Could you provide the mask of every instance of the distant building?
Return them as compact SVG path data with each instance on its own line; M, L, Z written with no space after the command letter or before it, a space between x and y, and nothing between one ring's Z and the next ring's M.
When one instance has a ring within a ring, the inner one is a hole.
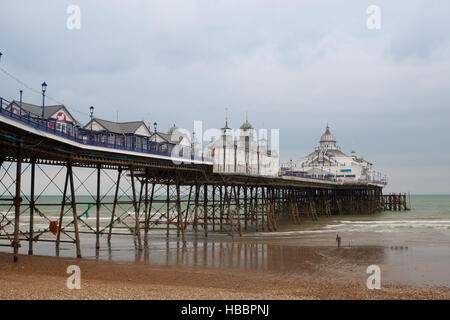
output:
M190 154L192 146L189 136L174 124L170 129L169 129L167 133L161 132L156 132L152 133L151 137L151 141L154 141L158 143L167 144L171 151L175 146L179 146L177 150L180 156L186 155Z
M319 178L332 179L343 182L356 181L381 181L383 180L380 174L373 171L371 163L357 156L354 150L349 156L342 152L336 143L336 139L331 132L328 124L325 132L321 137L318 147L310 154L298 160L296 164L293 163L284 165L282 169L283 174L308 177Z
M231 173L239 173L269 176L277 176L279 173L279 156L277 152L273 150L269 150L267 140L263 137L257 141L256 138L255 130L248 120L239 128L239 137L236 139L233 138L232 129L228 127L228 121L225 122L225 126L222 129L222 136L208 145L208 150L213 158L213 170L216 172Z

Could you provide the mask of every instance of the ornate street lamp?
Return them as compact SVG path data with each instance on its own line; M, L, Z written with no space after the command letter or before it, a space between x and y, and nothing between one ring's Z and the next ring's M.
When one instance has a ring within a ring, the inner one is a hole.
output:
M155 122L153 123L154 129L155 143L155 149L156 147L156 140L157 136L156 138L157 128L157 122Z
M20 92L20 104L19 117L23 116L22 115L22 104L23 90L18 91Z
M195 131L193 131L192 134L191 151L191 158L192 160L195 159L196 154L195 149Z
M90 126L91 136L91 140L92 142L93 134L93 118L94 110L94 106L90 106L90 117L91 121Z
M42 89L43 102L42 103L42 119L44 119L44 115L45 99L45 94L47 87L47 85L44 81L41 85Z

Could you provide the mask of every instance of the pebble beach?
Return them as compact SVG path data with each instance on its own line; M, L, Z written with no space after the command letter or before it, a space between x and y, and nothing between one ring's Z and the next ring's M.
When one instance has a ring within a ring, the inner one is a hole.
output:
M62 299L66 300L91 299L134 299L174 299L178 300L195 299L205 300L210 299L218 300L225 299L293 299L297 300L314 299L450 299L450 291L449 287L421 287L402 285L385 285L379 290L368 290L364 283L333 278L304 276L299 278L293 278L269 273L219 268L163 266L152 266L140 264L122 263L85 259L63 258L21 255L18 263L13 263L11 254L0 252L0 299ZM65 284L69 276L66 272L69 265L79 265L81 272L81 289L69 290Z

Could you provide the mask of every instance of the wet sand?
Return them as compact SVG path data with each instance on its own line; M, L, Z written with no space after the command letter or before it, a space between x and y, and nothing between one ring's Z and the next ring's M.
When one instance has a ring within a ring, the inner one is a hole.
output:
M111 247L107 245L105 236L101 236L101 247L99 251L95 251L95 236L83 234L81 241L83 259L74 259L76 246L62 242L60 259L55 257L55 244L46 242L35 242L35 257L27 256L28 242L21 241L19 264L12 264L11 248L0 247L0 299L450 299L450 259L448 229L419 233L416 228L391 232L385 227L372 230L374 223L367 224L359 218L350 228L338 229L342 240L342 247L338 249L335 243L336 229L328 229L329 225L340 223L330 219L320 219L322 227L306 222L297 230L288 224L279 226L279 232L246 232L241 238L225 233L210 233L207 238L200 234L187 233L187 246L183 247L180 239L173 235L167 239L164 231L151 230L149 248L141 251L136 250L134 236L113 236ZM67 277L66 268L74 264L81 267L82 290L69 290L66 286ZM381 290L367 290L367 267L375 264L381 268ZM55 239L50 233L41 238Z
M262 258L263 247L250 243L221 243L223 250L215 256L219 264L205 262L205 257L212 259L212 255L206 256L199 255L204 249L193 251L193 246L178 251L178 264L162 263L168 256L161 255L161 251L154 252L161 258L160 263L149 264L150 253L146 250L136 254L136 261L119 263L101 258L74 259L65 257L31 256L21 255L18 263L14 264L10 253L0 253L0 299L271 299L450 299L450 290L448 286L421 286L390 282L382 279L382 288L378 290L367 290L365 270L369 260L373 261L374 257L381 259L386 248L376 247L351 248L274 246L265 253L266 258ZM66 270L69 265L78 265L81 270L81 290L69 290L66 286L67 275ZM176 262L177 251L169 250L172 259ZM212 252L212 245L207 246L206 252ZM241 254L240 259L236 254L239 245ZM247 245L247 259L243 254ZM180 257L184 252L185 261Z

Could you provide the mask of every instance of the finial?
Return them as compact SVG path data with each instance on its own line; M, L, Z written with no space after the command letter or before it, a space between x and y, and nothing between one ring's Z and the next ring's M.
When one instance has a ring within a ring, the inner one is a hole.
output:
M248 111L246 111L246 121L248 124Z
M228 127L228 108L225 108L226 114L226 122L225 127L229 128Z

